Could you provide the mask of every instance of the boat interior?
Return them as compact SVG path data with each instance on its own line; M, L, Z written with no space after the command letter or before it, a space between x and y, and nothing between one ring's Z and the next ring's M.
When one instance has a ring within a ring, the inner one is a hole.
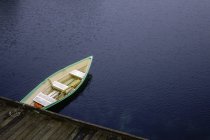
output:
M41 108L49 105L57 101L62 99L68 95L74 92L80 84L85 77L87 72L88 72L89 66L91 61L88 59L69 67L65 68L60 71L59 71L48 78L36 89L33 92L25 101L22 101L27 104L28 104L37 108Z

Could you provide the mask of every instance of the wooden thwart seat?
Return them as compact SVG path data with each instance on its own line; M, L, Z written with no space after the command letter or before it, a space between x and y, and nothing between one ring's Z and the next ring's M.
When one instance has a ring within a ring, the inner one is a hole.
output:
M41 92L32 100L42 105L43 106L48 106L50 104L55 102L57 100Z
M61 83L57 81L53 81L52 83L52 87L58 90L64 92L67 88L68 90L68 86Z
M79 78L82 79L85 77L85 73L78 70L74 70L68 73L70 73L70 74Z
M57 90L61 92L62 93L67 93L71 91L72 90L78 86L81 81L80 79L84 78L85 75L86 74L78 70L74 70L68 73L76 77L77 77L75 81L75 78L69 79L69 81L68 81L64 84L57 81L53 81L52 83L51 79L47 79L50 81L52 88ZM53 92L52 95L54 95ZM68 85L65 85L66 84Z

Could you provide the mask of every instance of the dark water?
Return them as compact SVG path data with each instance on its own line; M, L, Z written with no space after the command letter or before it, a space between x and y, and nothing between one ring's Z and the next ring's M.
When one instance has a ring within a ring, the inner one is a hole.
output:
M92 76L83 92L60 111L60 113L79 119L120 130L155 140L172 139L200 139L205 140L210 139L210 0L158 0L46 0L0 0L0 96L6 97L16 100L20 100L39 83L49 75L65 66L90 55L94 55L94 61L90 72Z

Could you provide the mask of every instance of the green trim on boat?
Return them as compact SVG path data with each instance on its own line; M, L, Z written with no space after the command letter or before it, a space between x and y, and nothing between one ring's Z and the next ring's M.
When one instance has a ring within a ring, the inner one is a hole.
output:
M86 70L84 78L82 78L80 83L78 85L74 90L69 92L65 97L49 105L42 108L42 109L46 110L52 107L68 98L72 96L81 86L84 82L89 72L89 70L91 66L93 58L93 56L89 56L89 57L83 59L68 66L54 73L47 78L37 86L28 94L19 102L25 103L26 100L35 93L36 90L40 88L43 84L46 84L44 83L48 81L47 80L61 72L69 68L82 62L88 59L90 59L90 62L88 66L87 65L87 70Z

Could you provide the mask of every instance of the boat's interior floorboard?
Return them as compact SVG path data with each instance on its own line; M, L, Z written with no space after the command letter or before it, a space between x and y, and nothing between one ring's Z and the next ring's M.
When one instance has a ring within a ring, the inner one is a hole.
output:
M68 117L60 116L54 113L42 110L40 110L15 102L6 99L0 98L0 105L4 106L0 108L0 140L14 140L31 139L35 140L56 139L62 140L69 139L87 140L114 139L119 139L121 140L126 139L135 140L139 140L140 138L133 136L131 136L121 132L116 132L112 130L100 127L73 119Z

